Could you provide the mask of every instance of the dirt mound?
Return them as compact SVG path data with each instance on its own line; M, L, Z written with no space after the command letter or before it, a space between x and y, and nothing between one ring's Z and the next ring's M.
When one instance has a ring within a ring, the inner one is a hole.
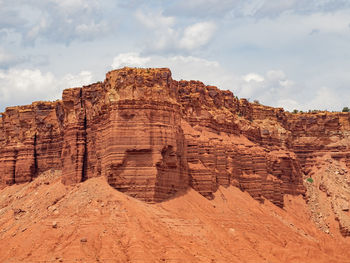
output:
M9 186L0 191L0 262L328 262L349 262L350 254L350 240L337 235L329 235L320 230L313 224L305 202L301 197L285 196L285 209L280 208L267 201L262 204L252 198L249 194L231 186L227 188L220 187L211 201L192 189L181 193L171 200L156 204L148 204L128 196L112 188L103 177L93 178L73 186L62 185L60 171L51 170L43 174L33 181L25 184Z

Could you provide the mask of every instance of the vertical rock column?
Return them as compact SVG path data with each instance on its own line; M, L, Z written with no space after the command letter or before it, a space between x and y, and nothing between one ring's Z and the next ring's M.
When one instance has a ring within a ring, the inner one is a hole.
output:
M32 179L36 174L36 167L35 144L36 138L35 140L35 135L30 139L31 138L26 139L23 143L18 146L14 153L16 157L15 174L15 183L22 183L27 182L32 180Z
M9 185L11 185L15 183L15 174L17 155L17 151L15 146L11 145L7 145L7 146L0 149L0 154L1 158L0 163L0 170L2 181L2 186Z
M64 130L64 141L62 149L63 182L66 184L78 183L84 180L84 162L86 146L86 121L84 105L82 98L82 88L76 88L72 89L68 89L63 91L63 106L65 115Z
M120 191L144 201L153 202L161 201L172 196L177 192L187 187L187 165L185 157L183 132L180 126L181 119L180 114L180 108L176 100L176 90L172 85L171 72L167 69L135 69L126 68L108 73L105 83L106 95L109 114L109 120L103 130L100 142L104 151L101 156L101 163L102 175L106 176L110 185Z
M62 132L64 115L63 111L62 102L58 101L54 102L42 102L33 104L33 109L35 116L35 133L30 137L34 144L34 158L35 172L34 177L50 169L54 169L58 170L62 169L62 162L61 158L63 139L63 134Z
M213 194L217 189L217 183L215 170L216 158L214 150L212 146L208 142L204 142L188 134L186 134L188 162L189 170L189 183L192 188L197 191L204 196L210 199L213 198Z
M35 172L34 149L35 133L34 114L32 109L32 105L25 105L27 106L13 107L9 107L3 115L3 121L2 128L5 136L3 137L4 143L0 148L1 149L0 156L0 172L4 178L3 181L7 186L15 183L20 183L27 182L31 180Z

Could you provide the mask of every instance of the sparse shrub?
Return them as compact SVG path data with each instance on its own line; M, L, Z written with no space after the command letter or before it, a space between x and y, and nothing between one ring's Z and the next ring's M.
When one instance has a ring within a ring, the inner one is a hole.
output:
M344 107L342 111L343 112L350 112L350 111L349 107Z
M299 110L295 109L291 112L294 114L298 113L298 111Z
M315 181L310 177L308 179L307 177L307 182L312 183Z
M256 104L260 104L259 100L254 100L253 102Z

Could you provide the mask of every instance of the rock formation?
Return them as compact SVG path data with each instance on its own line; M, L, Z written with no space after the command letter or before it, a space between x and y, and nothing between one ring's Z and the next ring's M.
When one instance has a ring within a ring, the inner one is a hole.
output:
M105 81L82 87L63 90L62 100L51 102L35 102L31 105L7 108L0 119L0 183L2 187L17 183L29 182L39 174L50 169L62 170L64 184L75 184L93 177L104 176L112 187L129 195L148 202L158 202L169 198L181 190L191 187L207 198L212 198L219 186L234 185L247 192L255 199L261 201L266 199L283 208L283 195L288 194L305 194L305 177L317 176L311 170L317 157L328 154L336 160L340 160L350 166L350 114L325 112L292 114L280 108L272 108L235 97L230 91L222 91L213 86L207 86L198 81L177 81L172 79L170 69L147 69L125 68L107 73ZM348 229L341 231L345 234L350 233Z

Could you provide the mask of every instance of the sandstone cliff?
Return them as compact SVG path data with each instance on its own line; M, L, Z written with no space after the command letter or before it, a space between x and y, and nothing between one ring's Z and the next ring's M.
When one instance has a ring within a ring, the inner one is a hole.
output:
M350 167L350 114L323 112L317 113L291 114L282 109L253 104L244 99L239 100L229 91L222 91L213 86L207 86L198 81L176 81L172 79L170 69L146 69L124 68L107 73L105 81L82 87L63 90L62 100L54 102L35 102L31 105L7 108L0 119L0 186L32 181L39 174L49 169L62 170L64 184L78 183L93 177L103 176L113 188L147 202L158 202L170 198L180 191L190 187L210 199L220 186L234 185L247 192L255 199L261 201L266 199L283 208L285 194L297 195L304 194L307 188L305 178L318 176L315 172L316 158L325 155ZM340 227L344 235L350 235L350 229L346 224L348 215L341 215Z

